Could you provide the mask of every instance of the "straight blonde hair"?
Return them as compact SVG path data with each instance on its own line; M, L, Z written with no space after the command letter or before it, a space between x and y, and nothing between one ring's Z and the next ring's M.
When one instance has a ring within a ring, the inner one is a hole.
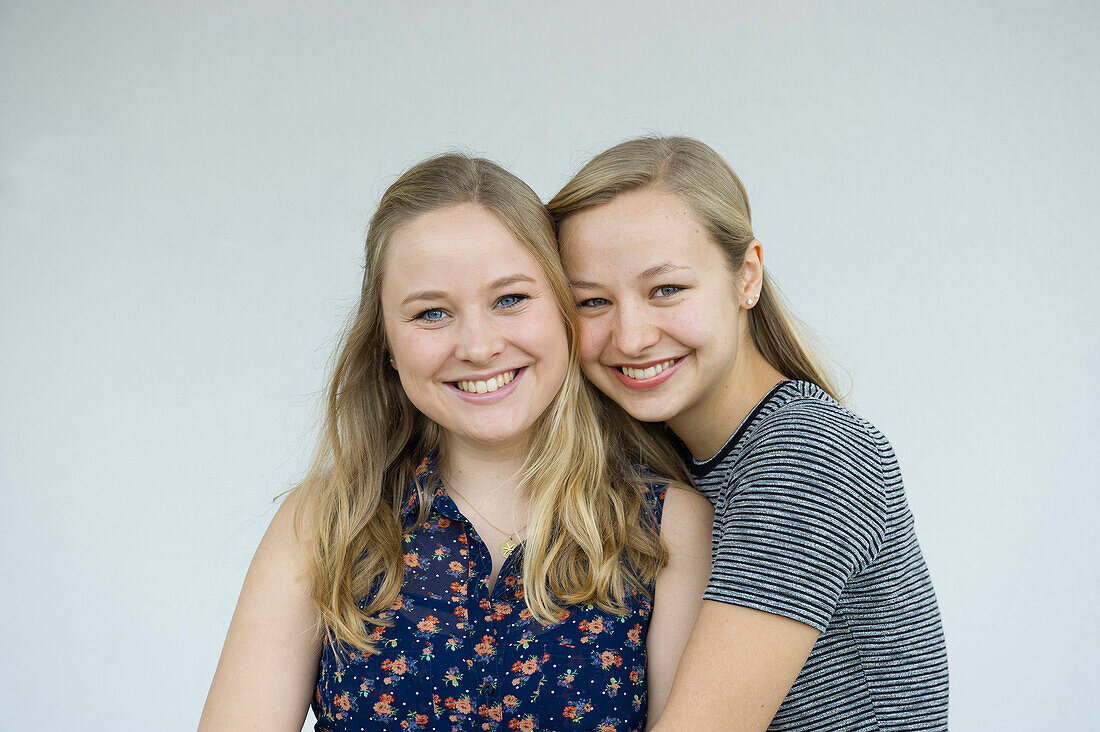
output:
M608 202L624 192L649 188L674 193L682 199L704 225L712 241L721 249L734 276L741 272L748 246L754 239L749 201L742 182L722 157L707 145L693 138L648 136L628 140L597 155L580 170L547 205L557 227L568 217L585 209ZM753 344L765 359L778 371L790 378L813 382L840 402L841 397L820 358L808 344L797 320L790 312L765 269L758 304L747 312Z
M377 650L377 630L388 624L385 613L399 596L404 574L401 511L422 458L443 448L443 429L418 411L405 395L389 357L380 296L386 256L396 231L423 214L467 202L484 206L506 226L540 266L557 301L569 338L569 365L562 388L537 423L536 434L521 472L520 486L530 501L530 516L522 563L525 600L532 615L543 624L558 622L563 605L590 604L621 614L630 591L645 591L669 557L646 501L643 479L634 463L640 461L672 478L684 471L672 452L640 431L612 429L579 371L577 321L571 294L558 259L552 221L533 190L491 161L455 154L429 158L407 171L386 191L367 229L361 302L342 339L327 394L324 427L310 470L295 492L297 530L309 548L313 603L327 639L368 653ZM435 485L421 485L418 524L428 519Z

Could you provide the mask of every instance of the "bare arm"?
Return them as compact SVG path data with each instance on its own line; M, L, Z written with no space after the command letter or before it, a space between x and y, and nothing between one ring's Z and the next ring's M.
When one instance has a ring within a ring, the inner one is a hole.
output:
M778 615L710 600L705 600L676 673L674 687L655 731L668 732L683 730L766 730L809 655L820 633L816 628Z
M829 626L844 587L876 557L886 532L886 499L881 470L874 463L879 447L865 429L825 403L801 402L770 416L738 459L740 481L730 485L715 522L717 539L711 576L698 619L680 663L665 711L656 728L660 732L680 730L766 730L806 662L822 630ZM815 429L826 422L836 429Z
M300 732L317 677L321 645L310 600L306 558L293 529L294 494L290 495L275 515L252 560L226 639L199 724L199 732L230 730L282 730Z
M661 714L671 689L678 664L701 604L703 592L710 572L711 534L713 511L708 501L692 488L669 486L664 503L661 536L670 552L669 563L658 573L654 596L654 607L647 636L647 668L648 716L651 726Z

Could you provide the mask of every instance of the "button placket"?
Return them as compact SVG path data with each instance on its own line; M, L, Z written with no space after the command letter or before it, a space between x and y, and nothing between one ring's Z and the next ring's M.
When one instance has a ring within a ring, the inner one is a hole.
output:
M494 629L498 651L495 655L493 667L495 672L492 679L492 694L490 704L499 706L502 721L498 722L498 729L505 728L502 680L505 675L505 644L513 641L509 630L516 630L509 625L509 619L499 613L501 603L507 601L511 606L513 598L506 597L506 593L514 592L506 580L515 574L515 567L522 557L521 547L505 558L491 594L489 617Z
M493 706L496 694L496 684L490 682L499 675L500 653L500 638L493 618L493 594L488 591L488 580L492 567L492 559L485 544L475 532L471 532L470 540L471 554L471 581L477 590L468 597L468 616L471 620L472 635L471 639L475 652L476 666L481 679L477 684L477 708ZM493 653L487 656L477 653L476 648L487 637L492 644Z

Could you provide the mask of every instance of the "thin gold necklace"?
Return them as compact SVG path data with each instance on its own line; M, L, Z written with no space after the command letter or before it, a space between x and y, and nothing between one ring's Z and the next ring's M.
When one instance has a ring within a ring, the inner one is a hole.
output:
M499 549L503 557L507 558L517 547L520 543L518 534L526 528L527 522L514 532L508 532L502 529L492 522L483 514L464 496L452 485L445 484L444 485L446 489L452 491L459 497L483 520L491 527L508 538L499 545Z

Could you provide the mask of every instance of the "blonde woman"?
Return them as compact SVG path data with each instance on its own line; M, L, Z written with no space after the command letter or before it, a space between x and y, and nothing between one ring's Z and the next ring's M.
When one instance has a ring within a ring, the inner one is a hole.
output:
M311 699L319 730L428 729L434 730L641 729L662 707L699 604L709 565L710 508L698 494L644 472L639 463L671 477L681 469L647 430L627 423L609 431L577 367L576 315L558 259L551 221L534 193L515 177L488 161L450 154L427 160L402 175L387 191L369 225L361 302L340 351L329 392L324 436L308 476L279 509L250 566L200 723L200 730L299 730Z
M764 269L761 244L753 236L748 200L740 180L716 152L696 139L674 137L633 139L595 156L548 205L558 223L561 251L581 318L581 361L586 376L628 415L645 422L667 425L690 454L688 462L697 486L716 505L712 576L658 730L725 730L806 729L882 730L946 728L948 679L944 639L934 591L917 541L894 452L879 430L843 407L831 382L802 343Z

